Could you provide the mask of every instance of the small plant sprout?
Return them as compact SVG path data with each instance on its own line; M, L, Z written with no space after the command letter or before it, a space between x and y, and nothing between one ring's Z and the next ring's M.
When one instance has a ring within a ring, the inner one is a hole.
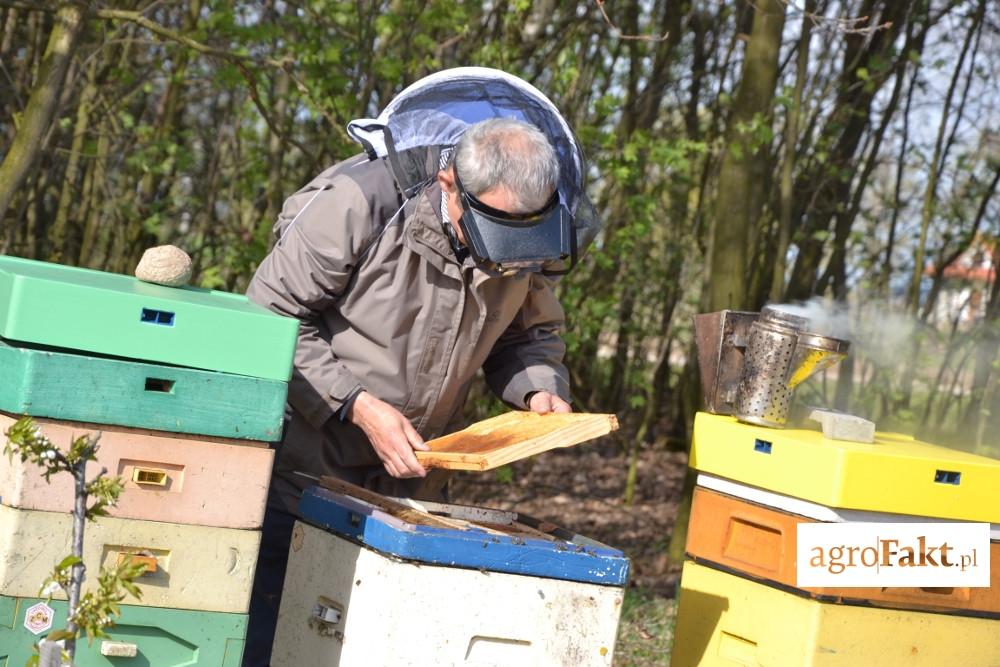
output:
M61 591L69 599L66 628L50 632L45 639L51 642L63 641L63 660L71 664L74 659L77 639L85 633L90 644L96 638L108 637L105 630L113 625L113 619L120 613L119 604L129 594L141 599L141 591L134 582L146 569L144 563L124 559L111 568L102 568L98 576L97 589L81 593L86 570L82 557L85 523L108 515L108 508L115 505L124 488L122 477L109 477L105 468L88 481L86 477L87 462L96 461L100 435L83 435L74 439L67 450L60 449L50 441L30 417L22 417L5 432L7 438L3 451L11 461L15 457L40 467L47 483L54 474L66 472L73 476L75 483L73 519L72 553L55 566L51 575L42 584L39 595L49 601ZM40 658L37 653L27 662L27 667L38 666Z

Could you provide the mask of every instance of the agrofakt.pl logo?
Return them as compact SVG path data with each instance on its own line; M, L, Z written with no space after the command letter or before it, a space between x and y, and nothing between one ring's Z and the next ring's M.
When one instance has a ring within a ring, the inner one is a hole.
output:
M910 523L860 522L856 523L800 523L797 527L797 586L802 587L990 587L990 525L986 523Z

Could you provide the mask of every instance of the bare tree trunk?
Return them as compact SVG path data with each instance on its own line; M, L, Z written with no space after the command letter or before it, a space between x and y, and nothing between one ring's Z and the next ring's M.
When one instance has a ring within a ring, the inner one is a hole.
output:
M626 286L620 298L619 303L617 337L615 354L612 360L611 374L605 394L609 404L616 411L623 407L627 371L629 360L632 320L635 304L635 289L630 286Z
M927 176L927 181L922 208L919 238L914 257L914 265L907 297L907 310L916 315L919 309L920 285L923 273L928 231L935 211L937 183L942 169L944 141L946 131L951 115L951 108L953 96L962 72L964 62L974 38L980 29L985 10L986 0L980 0L966 36L952 77L945 98L933 154Z
M965 424L975 424L974 439L975 448L977 452L997 457L1000 453L996 448L999 443L997 434L1000 429L1000 391L997 386L1000 381L1000 276L995 276L990 291L990 297L982 324L983 335L977 343L973 385L970 402L965 414ZM994 248L992 262L994 267L1000 266L1000 248ZM991 434L991 447L987 447L987 431Z
M816 154L797 176L795 187L796 197L792 224L799 228L792 231L799 249L786 293L787 299L805 299L815 293L819 268L825 253L825 239L820 236L828 231L833 217L849 198L856 162L855 155L868 128L873 101L892 70L875 65L890 61L894 56L896 38L909 19L911 4L877 0L864 0L857 15L872 17L879 13L879 20L890 22L890 26L867 35L847 33L842 67L836 87L836 102L821 131L817 144L832 146L820 159ZM864 79L860 73L864 70L871 71Z
M67 624L67 630L72 636L66 640L66 652L70 655L71 663L75 655L76 644L75 635L79 627L73 618L79 604L85 571L85 567L82 561L87 506L86 471L87 460L84 458L74 465L73 473L75 484L75 498L73 516L72 555L81 560L72 567L68 593Z
M88 213L81 221L84 226L78 255L76 259L76 264L83 267L97 268L103 265L104 257L96 254L100 246L100 238L102 234L108 234L111 230L101 229L102 212L105 201L103 190L106 186L106 163L108 158L110 140L106 132L101 132L97 142L96 153L89 166L84 183L84 192L88 202Z
M998 354L1000 350L1000 276L995 276L991 288L985 316L980 324L981 332L977 338L971 397L965 412L963 422L969 425L975 424L974 439L977 446L981 446L991 412L998 412L993 415L994 420L1000 413L1000 409L994 405L997 377L1000 373L1000 368L996 367ZM1000 260L1000 251L994 250L993 263L995 268Z
M82 235L77 265L97 269L106 269L110 261L110 249L117 226L109 223L114 199L110 181L115 170L108 170L112 154L113 114L96 114L101 121L96 128L98 138L95 155L89 162L88 174L85 179L84 191L88 199L88 209L86 217L81 217ZM123 28L120 45L114 64L119 68L127 68L130 60L137 56L131 28Z
M894 67L895 73L895 81L890 98L882 112L879 127L866 136L865 143L860 152L861 157L865 155L867 146L871 142L871 147L864 162L864 166L857 178L850 204L846 209L838 209L834 216L834 239L832 253L823 277L817 283L816 293L821 294L832 284L834 298L840 301L847 299L846 275L847 271L846 261L851 231L861 207L861 203L872 173L881 162L881 148L883 139L897 108L903 87L907 60L900 59ZM926 31L921 31L914 37L914 23L908 22L904 52L914 51L921 52ZM850 367L847 373L837 374L841 379L850 377Z
M945 376L952 358L962 342L957 338L958 328L963 310L968 305L969 299L957 311L952 320L945 352L934 381L931 385L921 421L921 427L927 427L938 394L945 381Z
M954 367L950 384L944 393L944 398L939 403L937 419L937 424L944 424L953 406L955 410L957 420L962 413L962 393L959 387L962 381L966 366L975 352L975 343L966 344L966 349ZM962 435L961 423L956 430L956 435Z
M803 12L801 32L797 48L796 79L791 106L788 110L785 128L784 151L781 175L780 196L780 211L778 239L773 269L770 297L772 301L780 301L783 295L786 266L786 257L790 241L793 207L794 166L798 139L798 125L801 114L803 92L808 74L809 50L813 21L810 15L815 9L815 0L806 0Z
M917 79L919 68L919 64L915 66L908 91L902 117L903 123L900 150L898 156L891 215L883 263L879 278L879 292L882 297L888 299L893 260L892 255L895 248L895 240L899 217L903 207L901 196L909 135L909 127L910 111L914 92L917 87Z
M714 220L714 232L710 257L708 310L745 307L750 252L756 245L751 243L762 200L760 190L768 158L766 149L758 145L758 140L750 128L755 123L770 124L777 73L781 36L785 18L785 4L779 0L763 0L754 12L752 33L747 48L742 76L736 95L732 114L727 123L725 151L720 172Z
M0 61L4 60L11 49L14 37L17 30L19 11L16 7L7 10L6 17L1 33L2 37L0 40Z
M272 131L268 140L268 181L266 191L266 210L263 218L268 228L274 223L281 208L283 197L283 184L282 180L284 159L287 146L282 137ZM276 72L273 94L275 101L273 113L276 122L285 125L288 106L287 99L289 92L289 78L285 71Z
M98 59L91 60L87 77L87 81L78 106L70 154L63 180L56 216L51 229L52 261L64 263L76 262L78 253L76 237L69 228L70 209L80 211L81 190L78 186L79 164L89 126L91 106L97 93L96 74Z
M927 176L927 180L922 207L919 237L914 256L914 264L907 296L907 311L915 316L919 315L920 301L920 287L923 275L926 252L927 238L931 221L935 213L937 184L947 156L947 150L944 144L946 132L951 115L952 99L963 69L964 62L975 37L980 31L986 0L980 0L969 27L950 83L945 98L933 154ZM912 344L911 362L906 365L901 381L897 407L909 408L912 398L913 389L916 377L921 342L918 337ZM959 113L964 105L965 100L963 95Z
M58 11L36 82L26 106L22 123L0 168L0 223L4 219L14 196L23 186L41 154L40 149L57 110L59 98L76 42L85 25L83 10L75 4L65 4Z

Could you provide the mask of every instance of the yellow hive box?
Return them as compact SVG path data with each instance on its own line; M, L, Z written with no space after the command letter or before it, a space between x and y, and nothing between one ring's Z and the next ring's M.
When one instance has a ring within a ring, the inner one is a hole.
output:
M123 603L146 606L244 614L248 612L251 586L258 554L261 532L255 531L102 517L86 525L83 559L88 568L86 588L95 586L99 567L113 567L120 562L128 561L145 564L145 571L136 581L143 594L140 602L129 596ZM16 509L0 505L0 595L15 597L36 597L42 584L59 562L72 551L72 514Z
M690 462L691 467L703 472L831 507L961 520L1000 523L1000 461L922 442L899 434L877 433L873 444L825 439L820 431L766 428L741 423L732 417L697 413Z
M939 667L943 666L994 667L1000 663L1000 621L940 614L827 604L808 599L688 561L684 564L671 667L721 667L766 665L770 667L855 667L872 664L881 667Z

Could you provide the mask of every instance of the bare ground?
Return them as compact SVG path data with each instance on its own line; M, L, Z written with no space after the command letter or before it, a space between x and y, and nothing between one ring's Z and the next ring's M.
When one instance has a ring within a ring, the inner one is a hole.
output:
M676 575L667 564L665 553L680 499L687 459L686 453L648 449L640 452L636 492L633 504L629 507L623 502L628 459L616 444L603 441L572 448L554 450L511 465L509 469L482 473L460 473L452 480L451 502L516 511L546 520L621 550L632 559L631 584L647 591L673 596Z

